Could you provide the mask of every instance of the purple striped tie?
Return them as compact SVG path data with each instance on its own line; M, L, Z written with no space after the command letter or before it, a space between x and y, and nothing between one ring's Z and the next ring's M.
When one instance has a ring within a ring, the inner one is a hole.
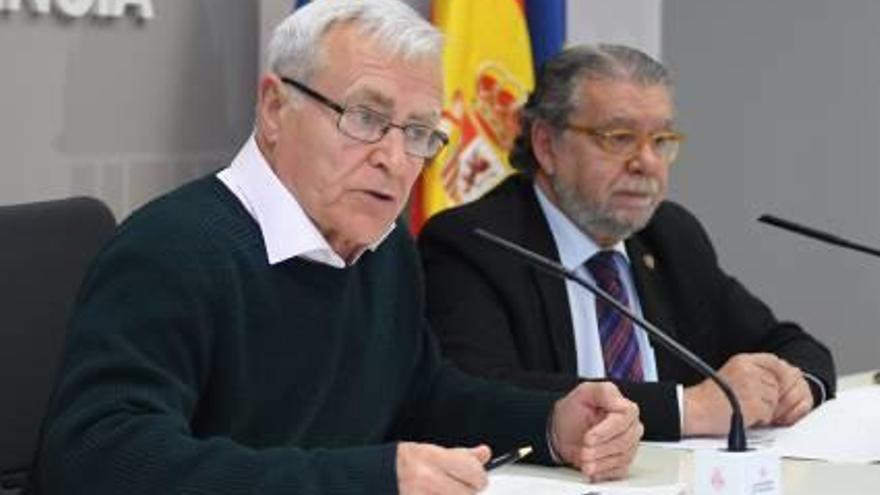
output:
M627 381L642 382L644 379L640 354L632 322L610 305L596 297L596 312L607 377ZM615 251L599 251L586 262L586 266L591 273L599 287L625 306L629 308L629 299L620 278L615 257L626 264L626 260L623 255Z

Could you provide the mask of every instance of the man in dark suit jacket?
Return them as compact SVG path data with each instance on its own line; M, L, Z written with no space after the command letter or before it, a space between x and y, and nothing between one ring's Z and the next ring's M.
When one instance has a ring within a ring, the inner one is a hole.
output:
M665 68L643 53L622 46L570 48L548 62L522 117L522 134L510 159L525 172L513 176L478 201L438 214L425 226L419 241L425 263L429 317L447 355L466 371L534 388L567 389L584 379L610 377L640 406L647 439L676 439L684 435L724 434L729 427L730 409L719 388L661 347L653 347L641 330L607 316L587 291L530 267L470 234L478 226L557 261L589 278L594 273L587 260L595 253L611 253L631 308L659 326L718 369L728 379L742 403L747 426L792 424L834 393L834 365L829 350L794 323L778 321L767 306L721 269L707 234L696 219L680 205L664 200L669 169L683 137L673 130L671 84Z

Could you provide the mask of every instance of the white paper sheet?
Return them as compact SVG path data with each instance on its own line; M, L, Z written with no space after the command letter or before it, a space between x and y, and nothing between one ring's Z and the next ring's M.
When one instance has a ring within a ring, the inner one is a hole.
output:
M822 405L790 428L776 428L749 430L748 437L750 446L758 448L770 448L783 457L811 459L842 463L867 463L880 462L880 386L867 386L840 392L837 398ZM643 442L647 445L668 448L691 450L725 448L726 438L697 438L674 442Z
M686 492L683 484L665 485L653 487L629 487L593 485L580 482L541 478L536 476L520 474L492 473L489 477L489 486L483 495L641 495L682 495Z
M837 399L827 402L792 427L778 432L772 447L785 457L815 459L833 462L866 463L880 462L880 386L868 386L840 392Z

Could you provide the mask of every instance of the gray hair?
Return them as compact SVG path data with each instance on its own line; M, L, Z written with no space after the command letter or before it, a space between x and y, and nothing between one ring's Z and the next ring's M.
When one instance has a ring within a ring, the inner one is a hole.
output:
M567 48L547 61L542 68L534 90L522 110L520 120L520 133L510 154L510 162L515 168L531 173L537 166L532 150L531 131L536 120L545 122L558 134L564 130L573 112L579 108L579 90L585 81L613 81L630 82L645 86L661 85L672 91L672 80L666 68L648 55L636 49L621 45L600 44L596 45L581 45Z
M442 36L439 31L405 3L398 0L318 0L298 9L275 28L267 50L267 66L274 72L307 82L322 63L324 54L321 44L322 37L337 23L355 22L359 35L377 42L393 55L405 60L413 60L423 57L440 57L442 45Z

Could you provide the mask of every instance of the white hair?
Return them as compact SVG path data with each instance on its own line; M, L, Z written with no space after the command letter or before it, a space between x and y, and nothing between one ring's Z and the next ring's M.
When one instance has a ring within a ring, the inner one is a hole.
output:
M315 0L298 9L275 28L267 50L268 67L274 72L307 82L321 64L324 54L320 39L337 23L354 22L359 35L376 42L392 55L405 60L413 60L425 57L440 57L442 45L442 34L408 5L398 0Z

